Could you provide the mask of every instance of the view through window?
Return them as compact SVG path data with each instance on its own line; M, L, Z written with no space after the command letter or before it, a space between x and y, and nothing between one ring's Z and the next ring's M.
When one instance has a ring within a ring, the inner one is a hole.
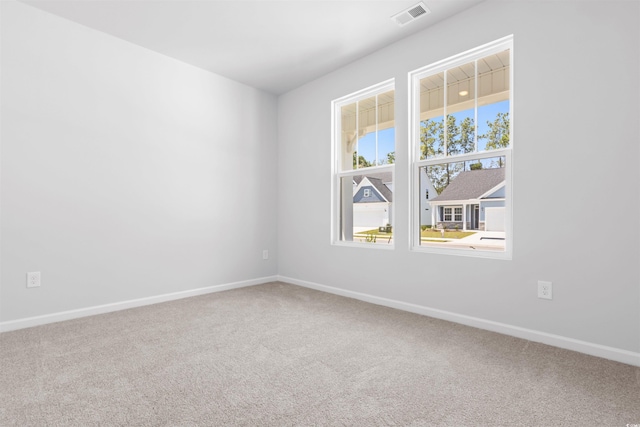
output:
M332 241L337 244L341 242L389 247L393 245L393 200L395 149L395 94L393 81L388 81L332 102L334 122L333 211Z
M511 63L512 39L508 38L411 73L412 88L413 146L413 248L431 251L452 251L461 250L486 256L502 254L509 256L510 249L511 199L510 201L512 136L511 127L512 114L511 89L512 70Z

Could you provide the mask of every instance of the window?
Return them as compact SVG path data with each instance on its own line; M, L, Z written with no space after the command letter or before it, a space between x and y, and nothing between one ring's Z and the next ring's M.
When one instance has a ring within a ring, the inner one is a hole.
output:
M442 217L444 221L449 222L453 221L457 222L461 222L463 220L462 211L462 207L444 207L443 209L443 213Z
M452 214L451 212L452 208L450 207L445 207L444 210L444 220L447 221L452 221Z
M393 247L392 231L393 219L393 189L395 154L395 115L394 108L395 98L394 81L390 80L380 84L333 101L332 108L332 244L359 245L389 248Z
M462 207L455 207L454 210L454 221L458 222L462 221Z
M412 249L420 251L503 258L510 259L512 246L511 237L511 154L513 149L512 120L512 64L513 38L510 36L420 69L410 73L410 132L412 245Z

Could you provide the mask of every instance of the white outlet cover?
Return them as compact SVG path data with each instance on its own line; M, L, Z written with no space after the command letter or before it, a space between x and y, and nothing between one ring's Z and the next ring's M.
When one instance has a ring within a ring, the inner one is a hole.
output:
M553 297L553 293L552 282L546 281L538 281L538 297L543 299L547 299L551 300Z
M36 287L40 287L41 285L41 273L39 272L28 272L27 275L27 287L29 288Z

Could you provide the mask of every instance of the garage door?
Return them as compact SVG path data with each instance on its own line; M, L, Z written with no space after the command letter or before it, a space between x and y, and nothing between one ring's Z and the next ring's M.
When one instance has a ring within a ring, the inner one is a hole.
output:
M486 207L485 210L485 231L505 231L505 207Z

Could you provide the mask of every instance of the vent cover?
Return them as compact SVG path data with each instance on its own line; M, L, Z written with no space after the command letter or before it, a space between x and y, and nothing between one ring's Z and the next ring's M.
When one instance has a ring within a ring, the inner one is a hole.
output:
M427 9L424 3L421 2L417 4L392 16L391 18L394 22L400 26L403 26L417 19L430 13L429 9Z

